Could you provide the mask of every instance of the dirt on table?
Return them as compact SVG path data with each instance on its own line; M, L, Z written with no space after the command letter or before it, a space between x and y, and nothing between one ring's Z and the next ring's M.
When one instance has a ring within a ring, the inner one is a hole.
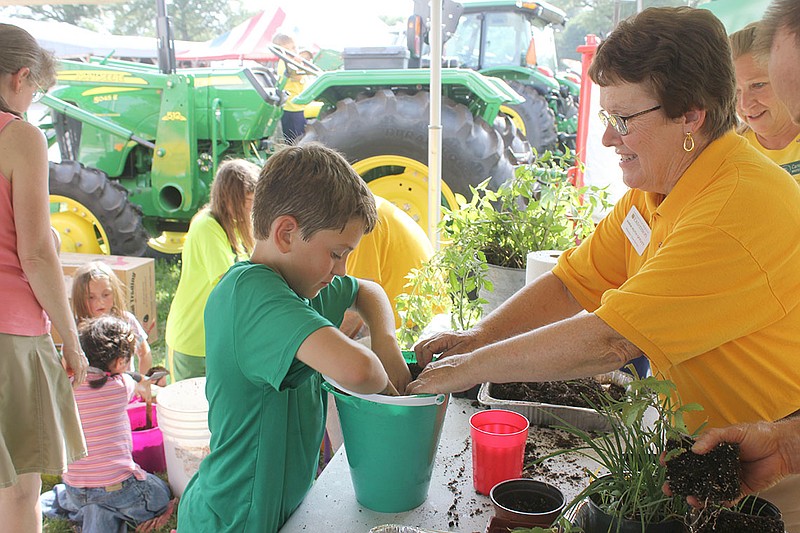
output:
M493 398L504 400L511 400L542 403L567 406L591 408L593 404L597 405L602 403L602 399L607 393L615 400L621 400L625 394L625 388L616 384L602 384L593 378L583 378L578 380L543 382L539 383L521 382L516 382L501 384L491 383L489 389L489 395Z

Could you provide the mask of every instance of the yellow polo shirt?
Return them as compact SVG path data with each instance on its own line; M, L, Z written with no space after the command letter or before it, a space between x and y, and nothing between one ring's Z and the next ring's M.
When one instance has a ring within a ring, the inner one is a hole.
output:
M655 372L674 382L683 403L698 402L705 410L686 416L691 430L706 420L711 427L758 420L777 420L800 409L800 208L800 188L785 171L767 162L745 139L731 132L707 147L687 170L667 197L633 189L627 193L584 243L562 255L554 271L579 302L646 353ZM641 256L637 253L620 225L632 209L638 210L653 232Z
M777 150L768 149L762 146L752 129L749 129L742 134L757 150L779 165L792 175L800 183L800 134L784 148Z
M433 255L433 249L427 235L413 219L390 202L376 195L378 223L372 232L364 236L357 247L349 256L347 262L347 272L354 277L374 281L384 289L392 305L395 316L396 327L400 327L400 319L395 307L395 298L400 294L405 292L404 287L407 282L405 276L414 268L420 268L423 263Z

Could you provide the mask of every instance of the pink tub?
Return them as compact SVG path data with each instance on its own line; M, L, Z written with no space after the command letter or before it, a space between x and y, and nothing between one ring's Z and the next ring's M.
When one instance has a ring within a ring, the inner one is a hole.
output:
M157 408L155 403L152 407L152 416L153 428L146 430L136 430L146 425L146 405L143 401L129 404L127 410L132 432L133 458L136 463L145 470L151 473L162 472L166 471L166 463L163 442L163 437L161 431L158 427L157 414Z

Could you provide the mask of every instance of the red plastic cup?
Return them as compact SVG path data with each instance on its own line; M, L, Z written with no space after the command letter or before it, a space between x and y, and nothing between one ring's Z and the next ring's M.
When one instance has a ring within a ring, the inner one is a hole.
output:
M516 412L498 409L489 409L470 416L473 468L473 484L476 491L487 496L493 487L500 482L521 477L522 472L525 444L527 439L529 423L526 417Z

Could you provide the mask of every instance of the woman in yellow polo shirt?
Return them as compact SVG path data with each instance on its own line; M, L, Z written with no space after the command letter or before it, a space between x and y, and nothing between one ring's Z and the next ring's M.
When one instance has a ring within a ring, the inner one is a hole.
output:
M468 332L439 334L416 345L418 360L424 365L436 354L444 354L407 387L407 393L463 391L481 382L544 381L585 377L616 369L643 352L648 357L654 374L674 382L681 401L701 403L705 411L685 414L691 430L706 422L709 428L747 422L780 420L800 410L800 367L797 354L800 338L800 188L788 174L762 157L750 143L736 134L735 77L724 25L705 9L679 8L650 8L621 23L599 46L588 75L600 86L601 117L606 127L601 141L618 154L624 182L631 188L586 241L561 255L557 266L531 283ZM788 532L800 532L800 476L791 476L761 495L781 508Z
M196 377L205 376L205 344L204 311L209 294L229 268L237 261L247 259L254 246L251 216L253 198L260 168L252 162L240 159L224 161L219 167L211 187L210 202L192 218L182 252L181 276L168 314L165 337L171 374L174 381Z
M767 70L766 59L754 54L753 49L756 34L760 23L756 22L730 35L730 40L735 70L736 84L737 111L744 124L739 133L750 141L755 148L793 175L796 180L800 181L800 125L794 123L785 104L776 97L772 89Z

